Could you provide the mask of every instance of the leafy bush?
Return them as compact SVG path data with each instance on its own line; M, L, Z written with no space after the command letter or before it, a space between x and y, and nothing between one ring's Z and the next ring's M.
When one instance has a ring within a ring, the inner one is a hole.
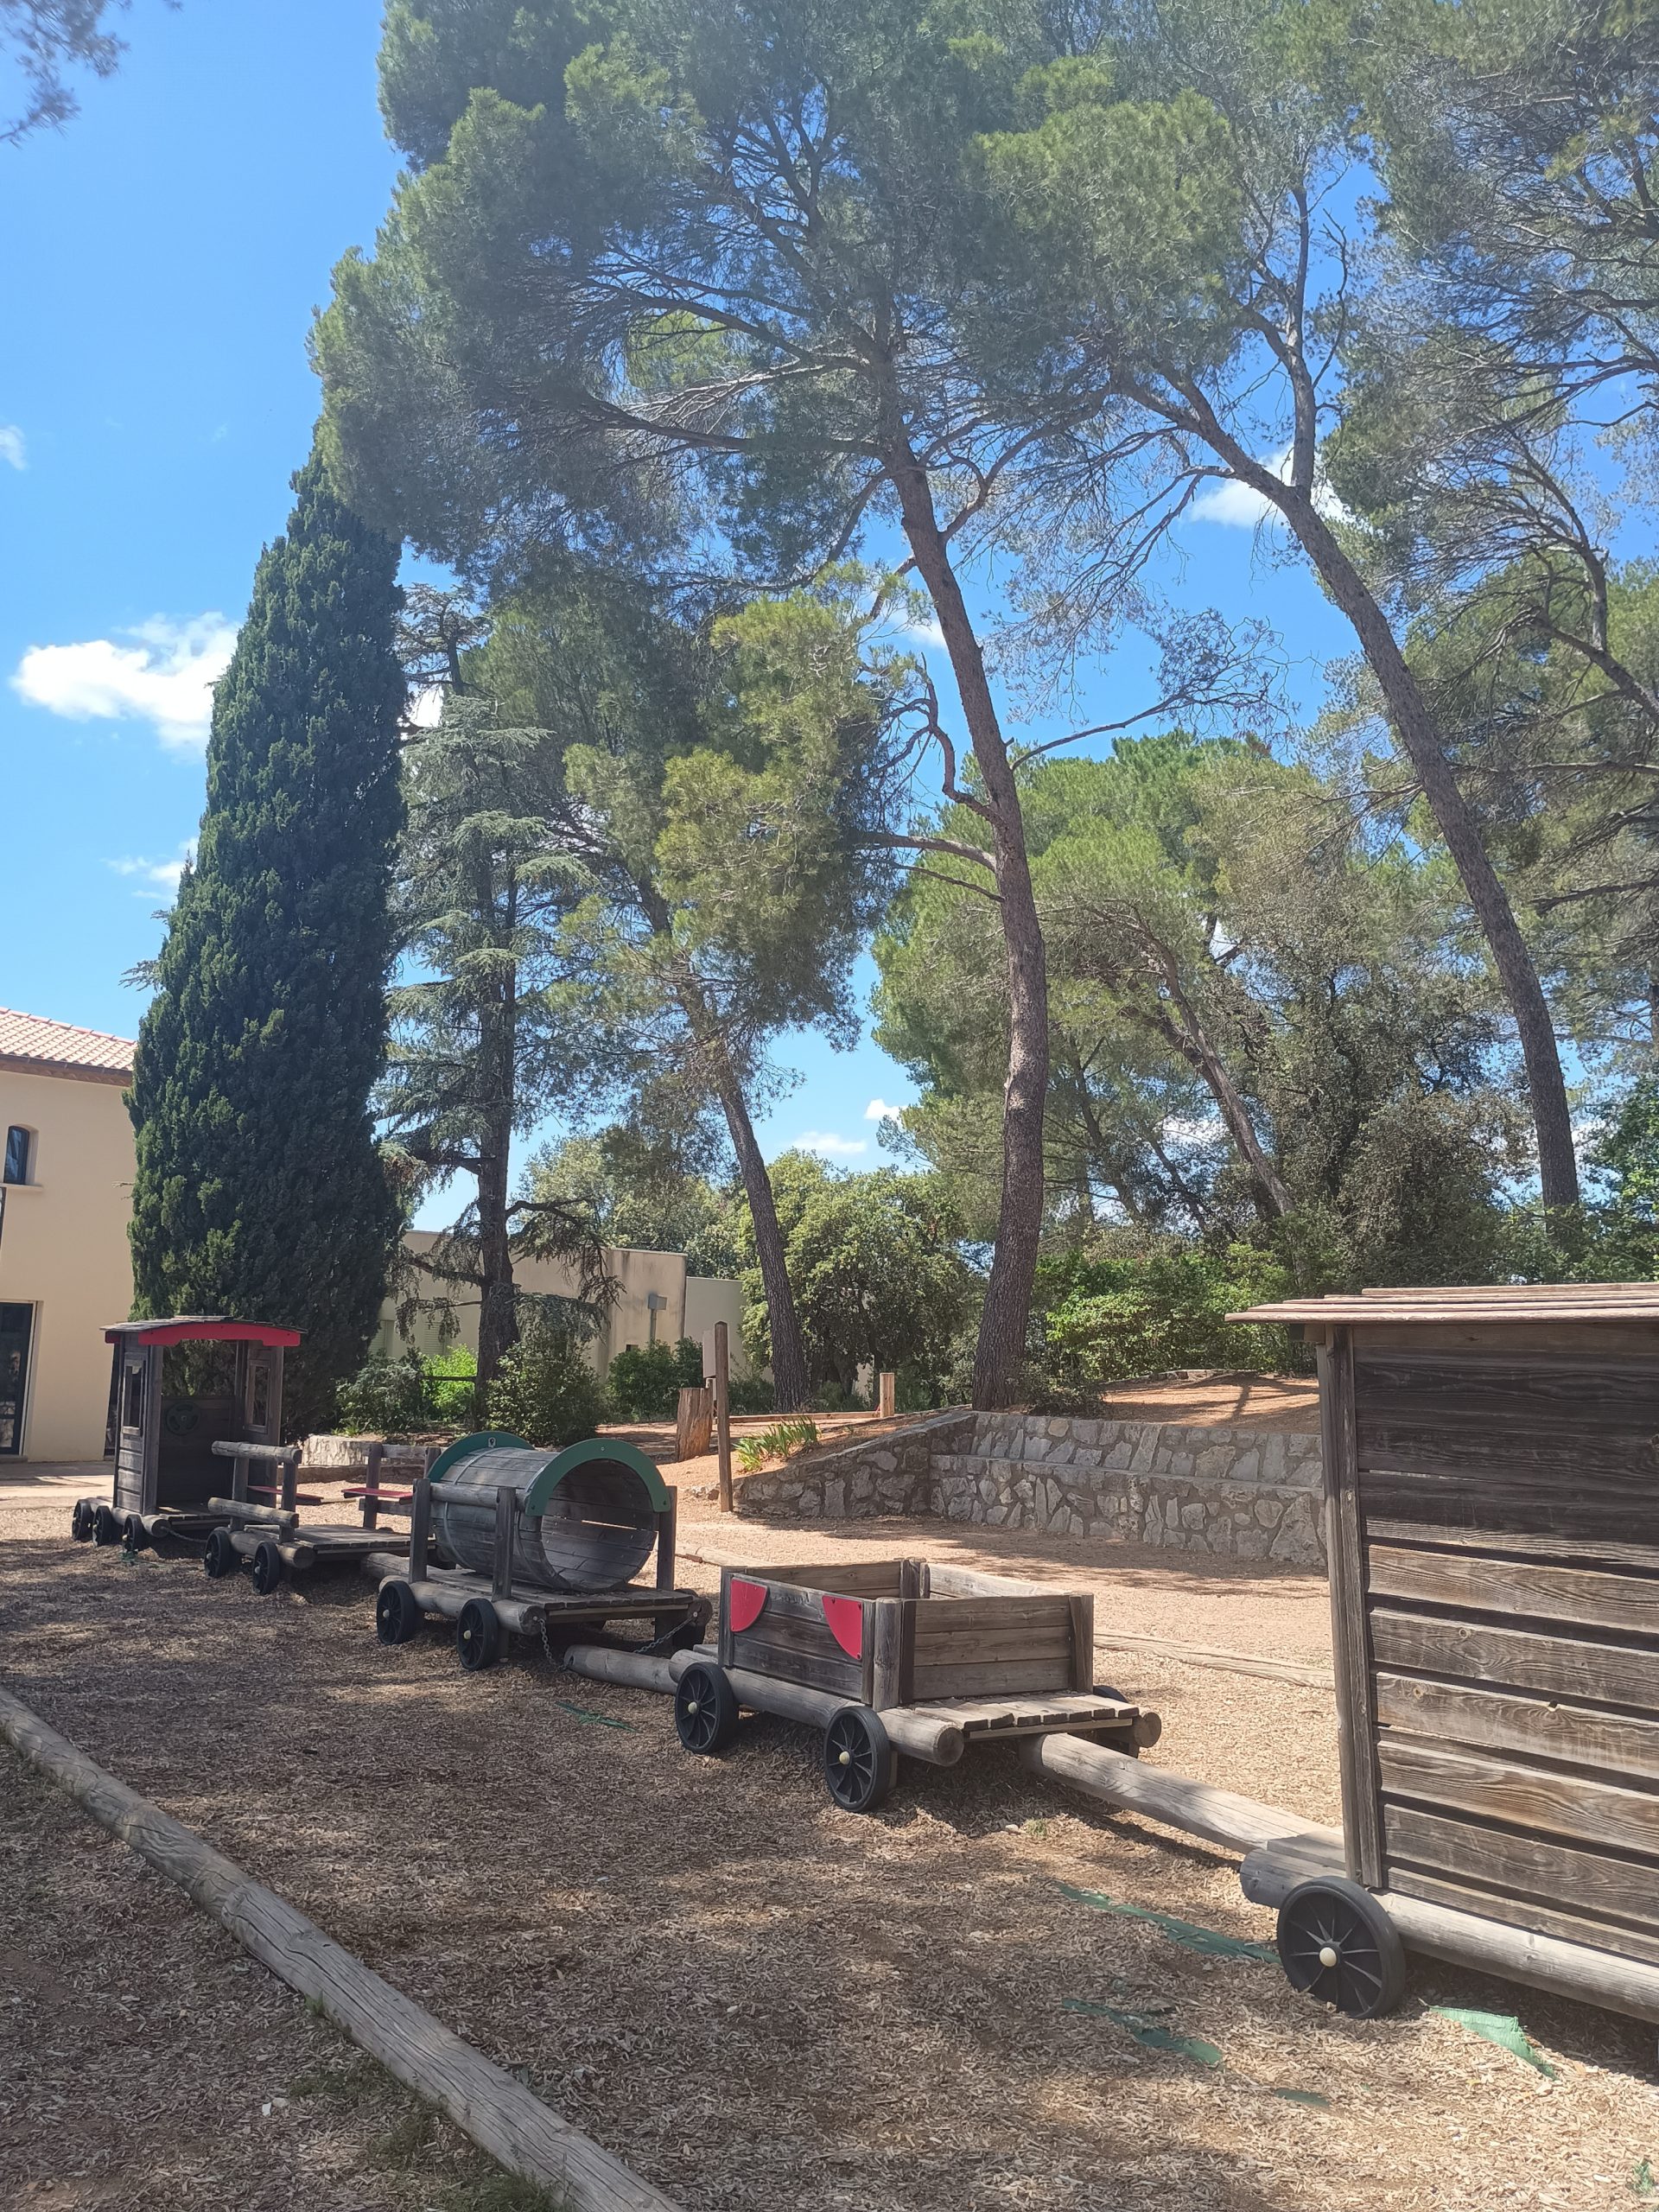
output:
M543 1323L527 1327L517 1345L507 1355L487 1397L489 1426L511 1431L539 1447L558 1447L596 1434L606 1409L606 1394L575 1338Z
M1298 1358L1284 1330L1228 1324L1227 1312L1286 1294L1288 1278L1276 1256L1256 1247L1235 1243L1222 1251L1166 1243L1115 1253L1074 1253L1041 1265L1039 1289L1046 1310L1039 1315L1033 1395L1093 1394L1112 1382L1187 1367L1291 1367Z
M783 1459L819 1440L817 1424L810 1419L795 1418L777 1422L756 1436L745 1439L734 1447L734 1458L744 1473L755 1473L771 1459Z
M730 1411L734 1414L752 1415L771 1413L775 1409L776 1395L772 1383L761 1376L746 1377L731 1377L729 1384Z
M683 1387L699 1387L703 1382L702 1347L694 1340L683 1337L674 1347L663 1343L626 1347L612 1358L606 1382L611 1405L618 1419L638 1421L668 1420L676 1414L679 1390Z
M338 1387L335 1415L344 1433L393 1436L445 1427L467 1430L477 1426L476 1357L464 1344L423 1359L412 1351L396 1359L371 1358L357 1376Z

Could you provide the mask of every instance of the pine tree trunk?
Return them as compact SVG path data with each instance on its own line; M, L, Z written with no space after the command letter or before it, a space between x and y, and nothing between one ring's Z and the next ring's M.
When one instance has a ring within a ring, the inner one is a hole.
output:
M978 793L989 813L1000 918L1006 949L1009 1033L1003 1117L1003 1167L997 1235L976 1346L973 1397L976 1409L1007 1405L1017 1389L1022 1364L1045 1201L1044 1122L1050 1054L1046 948L1031 877L1019 796L980 649L938 520L926 472L900 438L890 445L889 467L899 501L906 541L933 602L948 651L981 779Z
M481 1395L499 1374L503 1359L519 1338L510 1216L510 1155L517 1101L517 982L510 977L499 997L489 995L480 1003L480 1121L477 1211L480 1293L478 1385Z
M727 1077L720 1085L721 1100L748 1202L768 1315L773 1384L778 1411L786 1413L804 1410L809 1403L810 1388L804 1344L787 1274L785 1245L770 1179L740 1084L734 1081L727 1061Z
M1313 505L1312 496L1274 482L1260 486L1280 508L1338 607L1351 621L1386 700L1395 730L1420 783L1485 938L1517 1027L1536 1133L1541 1193L1546 1209L1570 1208L1579 1204L1580 1185L1568 1100L1552 1016L1532 954L1446 754L1432 714L1382 610Z
M802 1335L788 1277L784 1242L768 1172L756 1137L741 1084L717 1020L692 978L687 975L677 985L678 1001L696 1043L704 1068L721 1106L749 1206L768 1318L773 1389L779 1411L804 1411L810 1400L809 1377ZM654 932L666 938L671 927L665 906L647 887L638 887L643 909Z

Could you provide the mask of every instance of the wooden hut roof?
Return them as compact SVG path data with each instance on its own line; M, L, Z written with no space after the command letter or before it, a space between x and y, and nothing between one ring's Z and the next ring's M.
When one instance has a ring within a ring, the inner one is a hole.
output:
M220 1316L185 1316L131 1320L105 1327L105 1340L112 1344L124 1338L139 1343L167 1346L191 1341L251 1342L267 1347L294 1348L302 1342L299 1331L280 1325L245 1322Z
M1385 1288L1280 1301L1229 1313L1230 1321L1324 1325L1453 1324L1528 1324L1570 1322L1659 1322L1659 1282L1553 1284Z

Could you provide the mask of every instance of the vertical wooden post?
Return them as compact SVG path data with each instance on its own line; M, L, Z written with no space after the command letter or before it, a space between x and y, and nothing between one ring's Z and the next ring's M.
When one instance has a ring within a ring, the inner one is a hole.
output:
M1094 1599L1093 1594L1072 1594L1068 1597L1071 1650L1071 1689L1080 1693L1091 1691L1094 1675Z
M718 1661L722 1667L729 1669L734 1663L734 1641L730 1618L730 1583L734 1570L728 1567L720 1568L720 1592L716 1627L716 1643Z
M495 1493L495 1517L493 1567L493 1597L506 1598L512 1595L512 1568L518 1496L511 1486L499 1485Z
M893 1370L881 1370L878 1378L878 1413L881 1418L890 1418L894 1414L896 1401L896 1376Z
M367 1446L364 1496L360 1501L363 1526L366 1529L378 1528L380 1471L385 1448L383 1440L374 1439Z
M239 1453L234 1459L231 1494L232 1500L239 1503L246 1501L249 1484L249 1463L245 1455Z
M281 1460L281 1481L280 1504L283 1511L291 1513L296 1511L297 1494L297 1481L301 1449L298 1446L289 1448Z
M715 1376L719 1510L728 1514L734 1510L732 1487L730 1431L728 1327L723 1319L715 1325Z
M424 1580L427 1575L431 1504L429 1476L423 1475L415 1483L411 1505L410 1548L410 1579L413 1583Z
M671 1488L666 1506L657 1516L656 1587L660 1591L671 1590L675 1586L677 1538L677 1491Z
M1382 1886L1384 1861L1367 1594L1365 1546L1359 1502L1352 1337L1350 1329L1338 1328L1317 1354L1320 1389L1320 1415L1339 1761L1347 1868L1350 1876L1372 1890Z

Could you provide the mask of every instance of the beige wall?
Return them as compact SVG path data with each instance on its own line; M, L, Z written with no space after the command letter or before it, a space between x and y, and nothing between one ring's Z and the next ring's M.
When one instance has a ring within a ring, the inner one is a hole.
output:
M749 1372L738 1333L741 1295L734 1281L686 1277L684 1255L628 1248L607 1248L604 1259L620 1290L588 1351L601 1376L618 1350L657 1340L672 1345L683 1335L705 1344L705 1357L711 1357L713 1324L722 1318L729 1324L733 1373L741 1376ZM407 1338L398 1334L393 1302L385 1305L374 1350L385 1357L411 1347L425 1354L438 1351L441 1341L437 1316L423 1311ZM515 1276L521 1292L571 1295L576 1283L572 1269L549 1262L519 1262ZM453 1296L460 1341L476 1350L478 1314L475 1290L455 1285ZM410 1231L405 1242L415 1252L429 1251L436 1240L433 1232ZM653 1296L664 1301L653 1313L651 1304Z
M6 1186L3 1225L0 1229L0 1303L22 1303L35 1308L21 1457L34 1461L98 1459L103 1455L111 1363L103 1328L127 1317L132 1297L127 1229L135 1162L133 1134L121 1090L116 1084L0 1070L0 1132L16 1123L35 1132L29 1184Z

